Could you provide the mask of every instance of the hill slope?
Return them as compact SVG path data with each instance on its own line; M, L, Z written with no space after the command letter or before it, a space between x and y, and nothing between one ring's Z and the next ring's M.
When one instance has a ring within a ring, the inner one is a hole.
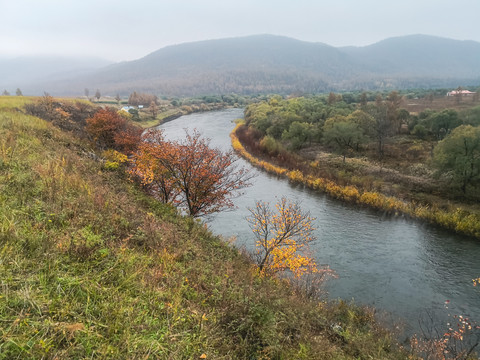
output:
M460 41L421 35L415 35L389 39L361 48L350 47L336 48L320 43L311 43L274 35L258 35L248 37L203 41L166 47L137 60L112 65L90 74L73 78L66 82L52 82L47 85L54 92L65 94L81 94L84 88L101 89L102 93L127 95L135 90L164 95L186 95L240 93L244 94L265 93L319 92L335 90L373 89L392 88L473 85L480 84L480 43L469 41Z
M204 354L209 359L243 359L266 358L302 359L407 358L404 354L397 352L389 335L378 330L372 320L372 314L341 303L334 306L306 299L281 282L258 276L247 259L191 219L178 216L174 210L148 197L118 171L108 171L100 161L94 161L89 145L41 120L18 111L28 99L21 97L0 97L0 269L1 277L0 298L0 359L88 359L199 359ZM332 324L342 322L342 332L332 330Z

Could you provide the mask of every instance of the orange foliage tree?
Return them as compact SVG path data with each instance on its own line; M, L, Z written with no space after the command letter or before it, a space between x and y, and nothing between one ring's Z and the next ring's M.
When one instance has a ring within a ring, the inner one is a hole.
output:
M319 271L314 259L308 256L308 246L316 239L312 232L316 229L313 225L314 218L310 217L309 212L303 212L297 203L293 203L282 197L276 204L276 212L272 210L269 204L261 201L257 201L255 209L249 208L250 214L247 220L256 238L256 246L258 258L258 265L261 272L268 275L272 275L284 271L289 271L297 278L307 273L315 273Z
M174 159L175 155L175 150L170 142L166 142L161 131L149 130L146 135L148 141L143 141L139 144L137 152L133 154L132 161L133 166L130 169L130 174L138 178L143 186L145 186L156 198L165 203L171 203L178 202L179 192L175 180L164 165L168 159Z
M232 151L225 152L209 146L209 140L204 138L196 130L192 135L187 132L185 139L178 141L166 141L159 130L151 130L145 134L145 140L133 156L134 166L131 172L139 177L144 185L154 184L163 201L172 202L186 209L189 215L196 217L210 214L233 206L232 198L242 189L249 185L250 174L246 169L235 166L236 157Z
M114 109L107 108L98 110L94 115L86 120L86 130L100 148L109 148L121 151L125 153L129 154L135 151L137 146L141 139L142 129L132 124L126 119L117 113L118 112Z

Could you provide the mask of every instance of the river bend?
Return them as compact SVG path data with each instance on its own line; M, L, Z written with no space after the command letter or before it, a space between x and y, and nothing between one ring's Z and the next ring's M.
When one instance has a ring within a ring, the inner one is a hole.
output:
M253 237L245 218L248 214L247 207L253 207L257 199L275 203L278 197L285 196L289 199L297 201L316 218L317 240L313 248L317 262L329 265L340 277L328 282L327 287L330 299L340 298L375 307L378 311L387 313L386 318L389 322L400 321L406 334L411 334L419 330L419 321L427 311L432 312L441 329L448 320L448 314L459 314L480 322L480 290L473 287L472 279L480 276L480 241L458 235L415 221L398 218L386 217L380 213L346 204L300 186L291 185L286 179L281 179L253 168L256 174L252 186L246 189L244 195L235 199L236 209L215 215L208 223L212 231L227 238L233 236L237 237L237 245L252 249ZM229 134L234 127L233 120L243 117L243 109L230 109L220 111L191 114L161 125L168 139L183 137L186 129L196 129L211 140L211 144L224 150L231 149ZM252 169L250 164L240 158L241 165ZM445 309L445 301L449 301L449 308Z

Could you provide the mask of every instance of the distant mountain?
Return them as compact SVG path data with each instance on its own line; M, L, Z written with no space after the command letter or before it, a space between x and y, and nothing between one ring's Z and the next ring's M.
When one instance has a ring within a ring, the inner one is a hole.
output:
M360 89L378 89L420 87L451 87L480 84L480 43L471 41L460 41L424 35L414 35L388 39L369 46L336 48L325 44L305 42L285 37L269 35L257 35L248 37L203 41L166 47L137 60L110 65L96 71L71 78L67 81L51 81L42 85L55 93L71 95L82 94L85 88L100 89L103 94L120 94L127 95L133 91L151 92L160 95L187 96L209 94L241 93L245 94L264 93L321 92Z
M386 39L375 44L363 47L348 47L338 49L363 64L374 73L404 76L431 77L444 78L448 77L471 78L478 77L480 73L480 43L472 41L461 41L426 35L410 35L401 37Z
M104 67L113 62L100 58L84 57L35 56L24 56L20 57L0 58L0 89L6 89L14 93L16 88L20 88L25 94L43 92L42 86L48 86L52 81L56 81L68 79L82 75Z

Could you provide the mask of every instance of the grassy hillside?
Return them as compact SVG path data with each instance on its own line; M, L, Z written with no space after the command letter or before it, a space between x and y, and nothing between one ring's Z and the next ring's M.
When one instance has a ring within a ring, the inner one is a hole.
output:
M396 348L390 335L376 327L371 313L343 303L329 304L308 299L281 281L259 277L247 258L189 218L178 216L174 210L149 198L124 176L122 171L107 171L100 160L94 161L91 147L40 119L22 114L21 104L29 99L0 97L0 359L148 359L295 359L406 358Z

